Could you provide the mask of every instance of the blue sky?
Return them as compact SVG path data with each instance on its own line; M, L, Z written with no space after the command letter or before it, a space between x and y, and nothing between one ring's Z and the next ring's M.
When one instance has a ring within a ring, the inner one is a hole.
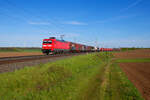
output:
M42 39L47 38L51 36L56 36L59 38L60 35L65 35L64 38L65 40L70 41L91 45L98 45L101 47L150 47L150 0L0 0L0 47L6 46L37 47L41 46Z

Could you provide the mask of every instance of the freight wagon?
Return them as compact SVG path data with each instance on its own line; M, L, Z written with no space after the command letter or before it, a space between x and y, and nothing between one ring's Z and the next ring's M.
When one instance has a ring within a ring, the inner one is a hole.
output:
M82 44L70 42L69 41L59 40L54 37L50 37L49 39L44 39L42 45L42 51L43 53L48 55L49 54L64 53L72 53L87 52L91 52L95 51L93 46L87 46Z

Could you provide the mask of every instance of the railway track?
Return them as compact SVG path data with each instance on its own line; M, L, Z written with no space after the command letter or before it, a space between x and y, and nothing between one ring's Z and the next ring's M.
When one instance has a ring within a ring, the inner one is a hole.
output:
M78 54L59 54L55 55L40 55L28 56L24 56L10 57L4 57L0 58L0 65L5 64L15 63L18 62L22 62L34 60L46 59L51 58L59 57L63 56L67 56L80 55ZM80 54L82 54L81 52Z
M65 54L49 55L40 55L30 56L26 56L10 57L6 57L0 58L0 73L9 72L11 72L25 67L26 66L30 66L28 67L33 66L35 66L43 63L52 62L60 59L64 59L64 58L73 56L77 55L86 54L84 53L75 53L73 54Z

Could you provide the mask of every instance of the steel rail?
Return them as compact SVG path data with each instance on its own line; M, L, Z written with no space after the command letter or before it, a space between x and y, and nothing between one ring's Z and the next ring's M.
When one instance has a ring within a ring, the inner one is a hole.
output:
M63 56L68 56L75 55L84 54L82 53L75 53L71 54L64 54L50 55L42 55L28 56L24 56L10 57L6 57L0 58L0 65L4 64L8 64L13 63L22 62L34 60L46 59L51 58Z

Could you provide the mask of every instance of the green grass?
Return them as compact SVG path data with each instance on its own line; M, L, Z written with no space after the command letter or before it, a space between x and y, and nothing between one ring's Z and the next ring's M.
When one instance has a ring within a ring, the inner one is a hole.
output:
M107 83L104 90L105 90L104 93L104 100L144 100L141 96L141 95L135 87L128 79L125 74L124 74L120 68L117 64L118 63L112 63L109 70L107 74Z
M0 52L41 52L41 49L39 48L21 48L17 47L14 47L10 48L0 48Z
M150 48L137 48L133 47L131 48L121 48L121 52L122 51L134 50L145 49L150 49Z
M119 63L130 62L150 62L150 58L140 58L138 59L118 59L115 61Z
M87 54L89 55L85 55L74 57L70 59L66 59L52 63L47 64L43 65L42 64L37 67L33 67L31 68L27 67L21 70L13 72L1 74L0 77L0 99L5 100L15 99L16 100L49 100L47 99L54 100L77 100L78 97L80 92L86 84L91 78L93 76L97 73L98 69L102 69L100 68L104 65L104 61L105 59L100 58L99 54Z
M127 78L121 70L116 64L116 63L111 60L113 54L104 52L105 53L95 53L77 56L54 62L53 63L41 64L35 67L26 67L23 69L13 72L9 72L1 74L0 75L0 100L142 100L141 96L140 95L132 84Z

